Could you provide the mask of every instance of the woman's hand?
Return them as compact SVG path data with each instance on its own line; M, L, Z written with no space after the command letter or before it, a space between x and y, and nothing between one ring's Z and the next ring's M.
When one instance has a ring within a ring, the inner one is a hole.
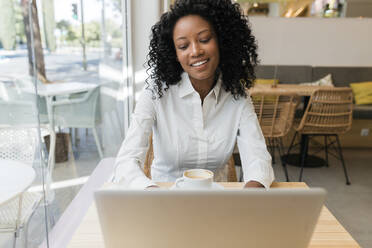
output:
M264 186L260 183L256 181L250 181L246 183L244 187L245 188L264 188Z

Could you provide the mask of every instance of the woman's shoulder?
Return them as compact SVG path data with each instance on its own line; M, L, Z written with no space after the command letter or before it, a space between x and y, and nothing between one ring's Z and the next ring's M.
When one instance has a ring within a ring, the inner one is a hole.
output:
M252 103L250 95L248 93L246 96L242 96L240 95L236 97L229 91L228 92L222 84L222 86L220 90L221 93L220 94L221 100L225 102L229 102L234 105L237 106L244 106L251 105Z
M155 105L165 101L167 101L168 98L174 94L177 85L171 85L167 87L164 83L164 85L161 90L160 92L157 87L145 86L142 91L140 99L141 99L145 98L147 101L151 101Z
M182 73L180 81L174 84L167 84L164 82L161 83L161 87L159 89L159 87L154 81L150 80L146 83L146 85L143 91L147 91L146 94L149 98L151 96L152 99L157 102L161 102L177 93L179 89L180 84L184 81L184 76Z
M234 96L231 92L227 91L221 87L221 92L218 104L220 104L221 108L226 109L235 116L251 115L255 113L254 106L253 106L251 98L249 94L245 97L244 96L234 97Z

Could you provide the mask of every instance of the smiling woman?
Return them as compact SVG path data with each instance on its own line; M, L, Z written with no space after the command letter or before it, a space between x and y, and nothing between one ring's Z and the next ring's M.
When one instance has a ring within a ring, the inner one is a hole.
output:
M147 86L137 104L129 131L123 143L116 160L115 182L124 183L134 188L143 188L155 186L155 182L174 182L185 170L198 168L212 170L216 176L223 170L233 151L236 141L239 148L246 187L270 187L274 178L270 157L251 102L246 93L255 78L254 69L257 63L257 57L255 39L251 33L246 16L242 14L239 4L226 0L177 0L169 11L162 15L160 21L153 26L148 61L150 75L146 82ZM148 145L148 137L153 133L154 157L151 169L152 180L146 177L142 170Z

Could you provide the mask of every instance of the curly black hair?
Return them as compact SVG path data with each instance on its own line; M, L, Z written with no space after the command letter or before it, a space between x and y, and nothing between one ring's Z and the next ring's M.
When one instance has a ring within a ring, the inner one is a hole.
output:
M189 15L198 15L210 23L213 27L216 33L219 47L220 56L219 69L222 73L222 80L225 90L231 92L235 99L242 97L247 97L246 88L250 88L255 78L255 73L254 69L258 62L257 47L255 38L252 34L247 16L244 15L238 3L234 3L230 0L178 0L171 6L170 11L164 13L156 24L151 29L151 37L147 59L147 71L149 76L146 80L147 88L150 88L153 93L153 98L156 94L160 98L163 94L163 90L167 90L169 86L176 84L180 81L183 70L180 64L177 60L176 52L173 40L173 30L176 23L180 18Z

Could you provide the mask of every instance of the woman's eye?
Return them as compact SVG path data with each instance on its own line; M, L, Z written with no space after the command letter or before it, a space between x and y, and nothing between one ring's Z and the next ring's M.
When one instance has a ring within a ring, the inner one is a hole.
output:
M200 41L201 43L205 43L209 42L210 38L205 38L207 39L201 39Z
M183 46L178 46L178 49L183 50L185 50L187 47L187 45L181 45Z

